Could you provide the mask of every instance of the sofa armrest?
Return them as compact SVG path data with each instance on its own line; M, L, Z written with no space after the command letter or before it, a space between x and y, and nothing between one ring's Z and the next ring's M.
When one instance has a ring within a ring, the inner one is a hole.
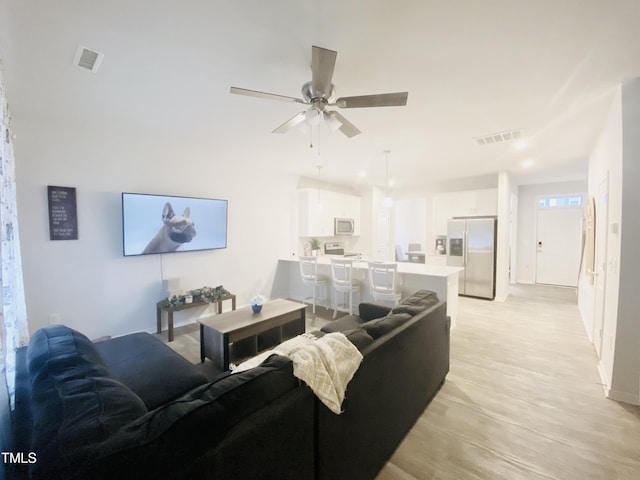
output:
M359 304L359 315L362 321L366 322L372 320L386 316L391 310L391 307L374 303L364 302Z

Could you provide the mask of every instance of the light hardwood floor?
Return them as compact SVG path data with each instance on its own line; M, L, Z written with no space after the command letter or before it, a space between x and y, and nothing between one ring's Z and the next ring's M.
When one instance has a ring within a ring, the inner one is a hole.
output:
M506 303L492 302L461 297L458 324L452 333L450 372L444 385L378 476L378 480L403 479L473 480L477 479L534 480L587 480L640 479L640 408L605 399L597 368L596 354L586 335L578 312L575 290L529 285L514 287Z
M595 352L587 338L578 312L575 290L540 286L514 286L507 301L502 303L460 297L458 324L452 333L450 372L443 386L378 476L376 480L494 480L640 480L640 408L605 399L598 372ZM176 341L169 344L196 364L199 360L199 339L197 330L189 325L176 330ZM332 313L319 308L317 317L308 316L307 330L319 328Z

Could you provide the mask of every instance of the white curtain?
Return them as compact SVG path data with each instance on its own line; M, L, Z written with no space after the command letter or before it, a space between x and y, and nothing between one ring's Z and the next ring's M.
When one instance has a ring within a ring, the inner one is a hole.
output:
M18 226L16 199L15 164L12 139L11 124L5 92L2 64L0 59L0 222L0 257L2 267L0 271L0 285L2 292L2 303L0 311L0 368L5 376L12 406L14 402L15 382L15 352L18 347L25 345L28 341L28 332Z

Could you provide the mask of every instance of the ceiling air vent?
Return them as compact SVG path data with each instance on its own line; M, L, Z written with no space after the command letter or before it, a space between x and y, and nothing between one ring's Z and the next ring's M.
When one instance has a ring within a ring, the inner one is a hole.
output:
M482 146L492 144L503 143L518 140L522 138L522 134L521 130L512 130L508 131L498 132L474 138L477 144Z
M87 48L82 46L78 46L74 60L74 65L81 68L94 72L96 72L103 58L103 54Z

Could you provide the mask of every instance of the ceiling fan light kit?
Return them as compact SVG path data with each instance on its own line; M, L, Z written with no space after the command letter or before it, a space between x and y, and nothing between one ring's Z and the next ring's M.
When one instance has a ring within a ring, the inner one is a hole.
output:
M303 85L301 91L303 99L235 87L231 87L230 93L287 102L299 103L310 106L307 110L300 112L275 129L272 133L284 133L304 122L312 126L318 125L323 118L329 130L333 132L339 130L350 139L362 132L338 112L333 110L327 110L326 107L350 108L385 107L390 106L406 106L409 92L401 92L337 98L334 103L332 100L335 96L335 86L332 82L333 73L338 52L312 45L312 80Z

